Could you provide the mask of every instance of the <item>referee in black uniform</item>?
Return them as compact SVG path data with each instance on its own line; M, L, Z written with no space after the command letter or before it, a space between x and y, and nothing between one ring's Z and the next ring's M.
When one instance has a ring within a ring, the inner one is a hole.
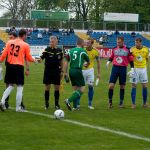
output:
M45 50L40 57L41 57L42 60L45 59L45 64L43 80L43 84L45 84L45 109L48 109L49 107L49 105L50 89L52 83L54 85L55 93L54 91L55 105L55 109L60 109L59 100L59 95L60 83L63 76L63 70L62 72L63 66L63 51L62 49L57 47L58 41L57 37L55 36L51 36L50 39L50 46L45 49Z

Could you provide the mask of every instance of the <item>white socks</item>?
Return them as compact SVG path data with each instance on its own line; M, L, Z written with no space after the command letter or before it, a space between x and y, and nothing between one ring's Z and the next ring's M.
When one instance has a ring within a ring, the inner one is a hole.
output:
M17 112L20 108L21 103L22 99L23 91L23 86L17 86L16 100L16 110ZM5 100L10 94L14 88L13 86L9 85L9 87L4 91L1 101L1 102L3 106L5 104Z
M16 100L16 110L17 112L20 108L20 107L22 100L23 90L23 86L17 86Z
M8 88L4 91L1 101L3 106L5 104L5 100L10 94L14 88L13 86L9 85Z

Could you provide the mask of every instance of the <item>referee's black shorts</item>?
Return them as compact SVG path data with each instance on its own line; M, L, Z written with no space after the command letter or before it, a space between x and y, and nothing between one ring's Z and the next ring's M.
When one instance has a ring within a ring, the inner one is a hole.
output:
M6 72L4 82L7 84L11 84L24 85L24 66L20 65L7 64L6 67Z
M55 71L56 70L50 71L49 69L45 69L44 72L43 80L43 84L49 84L60 85L60 74L61 72L57 70Z

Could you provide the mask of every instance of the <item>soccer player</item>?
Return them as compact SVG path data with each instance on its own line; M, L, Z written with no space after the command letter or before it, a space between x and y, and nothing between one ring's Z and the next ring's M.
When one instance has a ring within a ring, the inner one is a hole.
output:
M119 76L120 92L120 102L119 107L122 108L124 107L123 104L125 88L126 81L127 69L128 63L130 63L131 69L130 73L131 72L133 72L134 66L133 62L133 58L132 54L131 54L129 49L124 45L124 38L122 37L118 37L117 40L117 47L112 50L112 54L109 59L107 63L106 64L107 69L111 61L113 64L113 65L110 77L109 84L108 99L109 97L109 108L112 108L112 103L113 93L116 82Z
M13 40L17 38L17 36L16 32L10 32L9 35L9 40ZM29 74L29 65L28 61L25 61L26 66L26 70L25 73L27 77ZM6 89L9 85L8 81L9 79L9 75L5 74L5 78L4 81L6 85ZM9 108L9 104L8 102L9 100L9 96L8 96L5 101L5 108L8 109ZM22 109L25 109L25 107L23 103L23 102L22 100L21 105ZM7 57L5 63L6 69L7 71L7 66L8 62L7 61Z
M0 58L0 62L4 61L7 56L7 68L6 73L9 77L7 79L9 85L7 89L4 91L0 104L0 108L3 112L4 110L4 106L6 98L8 97L14 88L14 84L18 85L17 86L16 103L16 112L23 112L22 108L20 107L22 99L23 92L24 78L24 63L25 57L27 61L33 62L37 62L37 60L32 57L30 53L30 49L28 44L23 41L25 40L27 35L26 30L22 29L19 32L19 37L14 40L10 40L6 45Z
M52 83L54 85L55 93L54 91L55 103L55 109L60 109L59 100L60 92L59 94L60 86L60 82L63 76L63 51L62 49L57 47L58 41L57 37L55 36L51 36L50 39L50 46L45 49L45 50L40 57L41 57L42 60L45 59L45 66L44 73L43 82L45 85L45 109L48 109L49 107L49 105L50 89Z
M134 109L136 106L136 86L138 82L140 82L142 86L143 103L143 107L147 107L148 106L147 103L147 85L148 81L147 70L147 65L149 53L149 49L146 47L142 45L142 40L141 38L137 38L135 41L135 46L130 49L130 51L132 54L134 58L134 68L135 74L134 72L132 79L131 77L130 81L132 84L131 96L132 100L132 108Z
M70 61L70 65L69 74L72 86L74 91L70 98L66 99L65 102L65 103L69 110L72 110L70 103L75 101L80 98L84 91L85 87L85 83L82 71L83 63L86 62L87 62L87 67L89 64L89 58L87 53L84 49L84 40L79 38L77 42L77 47L70 50L68 54L64 63L64 70L65 74L63 75L67 76L68 64Z
M98 74L97 75L97 79L100 79L100 64L99 53L96 49L95 50L92 46L94 42L95 41L91 38L89 38L86 43L86 51L89 57L90 61L90 65L87 67L83 67L83 70L82 70L85 82L86 83L88 84L88 108L90 109L94 109L93 105L92 107L92 103L94 92L94 62L96 59L97 65L97 70ZM80 105L78 101L77 104L78 102L78 106L77 107L81 106ZM80 101L80 100L81 99L77 100Z

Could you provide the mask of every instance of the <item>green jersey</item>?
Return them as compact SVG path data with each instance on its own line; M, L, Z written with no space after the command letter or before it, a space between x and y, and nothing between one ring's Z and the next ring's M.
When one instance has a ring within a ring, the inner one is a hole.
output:
M75 70L75 68L80 69L82 69L84 61L85 62L89 62L89 58L87 53L83 48L77 47L72 49L69 51L69 56L68 60L70 61L70 68L74 68Z

